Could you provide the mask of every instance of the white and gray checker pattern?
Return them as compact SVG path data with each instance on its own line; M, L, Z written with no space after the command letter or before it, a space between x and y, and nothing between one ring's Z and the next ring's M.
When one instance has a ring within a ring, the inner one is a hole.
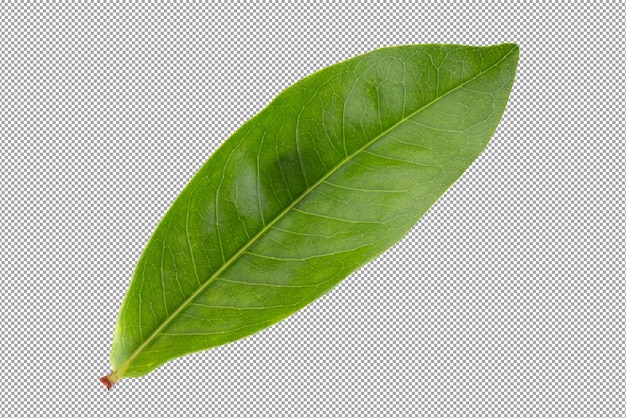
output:
M73 2L1 2L0 7L0 371L0 417L616 417L626 411L626 300L624 238L626 131L624 127L626 71L625 2L488 2L356 2L206 2L183 3ZM282 89L315 70L384 45L431 42L482 45L516 41L521 47L519 70L508 108L491 144L459 182L435 206L403 241L323 298L278 325L243 341L171 362L143 378L126 380L109 393L96 379L109 371L108 356L117 312L136 261L154 226L192 175L229 134L268 103Z

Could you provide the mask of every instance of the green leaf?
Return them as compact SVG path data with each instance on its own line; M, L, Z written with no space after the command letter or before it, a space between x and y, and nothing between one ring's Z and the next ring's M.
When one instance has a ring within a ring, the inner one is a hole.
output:
M237 130L210 158L187 185L160 222L142 254L118 316L111 353L112 373L101 380L109 387L122 378L141 376L174 358L231 342L259 331L283 319L325 294L351 273L397 243L478 156L493 135L504 110L515 75L519 51L515 43L483 47L448 45L411 45L378 49L316 72L283 91L267 107Z

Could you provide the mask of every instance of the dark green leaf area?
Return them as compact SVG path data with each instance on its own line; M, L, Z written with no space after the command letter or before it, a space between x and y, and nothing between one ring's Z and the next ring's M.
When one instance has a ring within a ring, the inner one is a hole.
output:
M510 43L491 47L436 45L403 46L381 49L321 70L288 88L267 107L233 134L197 173L164 216L141 257L118 318L111 359L118 377L140 376L171 359L243 338L283 319L325 293L360 266L375 258L403 237L420 218L480 154L495 131L505 107L516 70L518 47Z

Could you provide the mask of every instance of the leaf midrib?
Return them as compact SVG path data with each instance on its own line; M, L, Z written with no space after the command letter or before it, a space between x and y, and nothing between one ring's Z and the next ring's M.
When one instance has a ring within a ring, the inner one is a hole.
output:
M351 154L342 159L336 166L310 186L288 206L282 211L270 222L266 224L263 228L235 253L219 268L192 294L186 299L148 336L114 372L121 378L132 362L141 352L157 339L160 334L199 296L224 272L277 223L301 202L335 173L355 157L392 131L421 112L455 91L459 89L496 67L508 57L516 48L512 48L503 57L494 64L440 96L437 97L403 118L382 132Z

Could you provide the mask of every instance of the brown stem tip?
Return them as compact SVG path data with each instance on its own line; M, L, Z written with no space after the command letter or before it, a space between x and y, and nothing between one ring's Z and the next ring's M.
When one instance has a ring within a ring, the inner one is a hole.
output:
M102 384L106 386L107 390L111 390L114 385L117 382L114 380L110 379L111 375L112 374L102 377L99 378L100 382L102 382Z

